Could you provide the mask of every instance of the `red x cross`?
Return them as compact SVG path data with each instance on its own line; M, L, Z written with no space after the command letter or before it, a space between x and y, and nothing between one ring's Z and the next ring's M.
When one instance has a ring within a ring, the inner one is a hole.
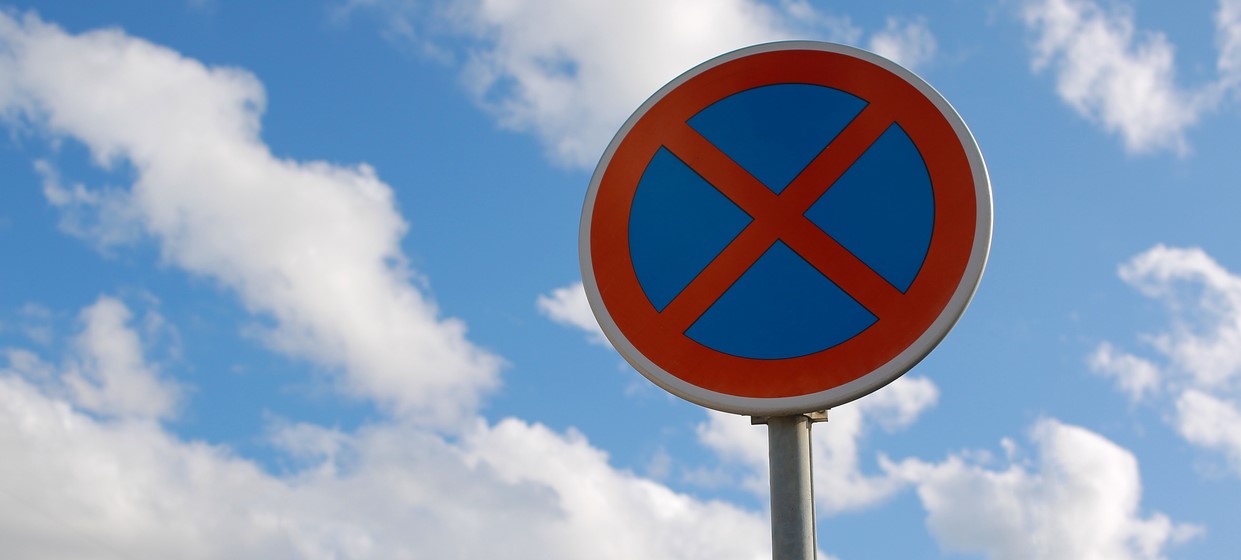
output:
M685 331L756 261L777 241L781 240L880 319L888 315L892 306L903 294L803 215L824 193L875 141L894 121L881 110L867 107L778 196L686 124L669 129L663 145L754 219L661 313L670 326Z

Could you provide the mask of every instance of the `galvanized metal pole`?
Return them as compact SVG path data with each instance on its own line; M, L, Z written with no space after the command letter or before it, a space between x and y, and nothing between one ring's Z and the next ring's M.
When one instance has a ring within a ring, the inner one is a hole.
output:
M811 415L801 415L763 418L769 429L769 453L773 560L814 560L817 548L813 494L810 433L813 422L826 420L826 413L818 413Z

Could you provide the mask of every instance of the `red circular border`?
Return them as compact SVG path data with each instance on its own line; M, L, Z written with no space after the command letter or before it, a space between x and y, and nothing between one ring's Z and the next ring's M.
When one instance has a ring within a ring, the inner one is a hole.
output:
M656 101L615 144L611 157L599 165L603 171L591 209L590 256L599 296L618 329L642 356L684 382L710 391L745 398L777 398L807 395L829 390L861 378L884 365L914 343L942 313L965 276L975 238L977 213L974 175L958 134L936 105L910 83L881 66L840 53L815 50L786 50L762 52L731 60L697 74ZM669 123L680 125L709 105L732 94L762 86L788 83L820 85L848 92L891 113L921 153L929 172L934 193L935 218L929 249L922 268L900 302L898 317L884 317L862 332L837 346L806 356L777 360L752 359L729 355L707 347L666 326L638 283L629 249L629 217L638 182L661 144L661 133Z

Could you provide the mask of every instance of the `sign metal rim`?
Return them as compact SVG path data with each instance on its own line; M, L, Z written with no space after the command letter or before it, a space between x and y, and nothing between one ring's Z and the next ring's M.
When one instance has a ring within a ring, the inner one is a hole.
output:
M713 58L687 71L665 85L650 97L629 117L610 142L592 176L584 203L579 230L579 261L587 300L606 337L623 357L644 376L661 388L688 401L720 411L750 416L771 416L792 415L824 410L858 399L890 383L911 369L937 346L958 321L973 298L987 262L992 235L993 213L990 183L983 157L972 134L959 114L939 92L911 71L879 55L850 46L816 41L779 41L742 48ZM591 251L592 216L602 179L617 150L628 134L647 112L672 91L704 72L732 61L757 54L792 50L813 50L849 56L880 67L911 85L935 107L951 127L960 142L974 180L975 216L974 238L962 277L941 312L912 343L881 366L851 381L823 391L786 397L749 397L722 393L692 384L665 370L640 351L619 328L604 304L595 275Z

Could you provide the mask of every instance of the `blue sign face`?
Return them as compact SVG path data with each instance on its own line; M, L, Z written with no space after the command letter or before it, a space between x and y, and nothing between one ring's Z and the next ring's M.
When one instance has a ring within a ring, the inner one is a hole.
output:
M741 264L746 270L684 332L692 340L716 351L743 358L775 360L811 355L836 346L872 327L878 316L805 257L810 249L778 236L755 261ZM848 167L802 215L902 294L909 289L926 259L935 220L934 194L924 158L901 125L893 123ZM656 311L663 311L754 222L754 217L668 149L660 148L642 173L635 192L629 222L629 245L634 271L643 292ZM774 194L779 196L867 106L867 102L847 92L819 85L789 83L762 86L737 92L706 107L687 121L689 126Z

